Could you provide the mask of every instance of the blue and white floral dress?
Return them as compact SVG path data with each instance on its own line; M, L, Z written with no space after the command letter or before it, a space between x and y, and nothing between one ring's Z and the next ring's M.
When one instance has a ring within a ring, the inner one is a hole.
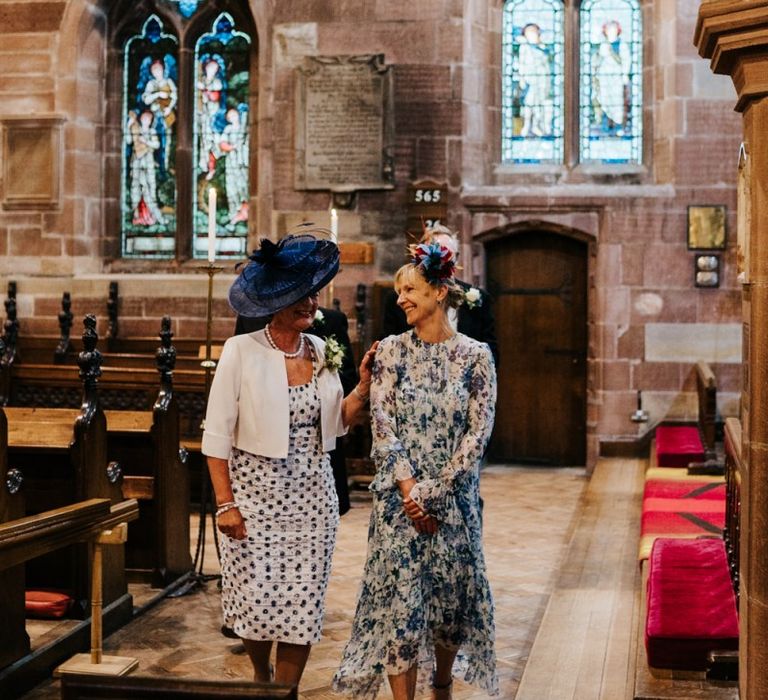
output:
M440 343L425 343L413 331L384 339L377 351L371 395L373 451L377 474L370 488L374 496L368 539L368 553L351 636L333 682L334 690L363 698L374 698L385 676L400 674L418 662L420 685L431 680L435 645L459 650L453 670L454 676L476 685L493 695L499 693L494 646L494 608L482 549L479 498L479 465L493 427L496 393L495 369L489 347L459 333ZM410 496L439 520L437 535L419 534L405 513L397 482L412 477L418 481Z

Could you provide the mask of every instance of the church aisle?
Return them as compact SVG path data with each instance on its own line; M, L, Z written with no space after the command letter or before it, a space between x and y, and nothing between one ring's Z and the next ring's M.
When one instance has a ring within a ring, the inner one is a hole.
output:
M581 511L582 493L587 482L583 468L556 469L491 466L483 471L481 487L485 505L485 551L497 609L497 649L502 699L513 699L559 572L574 525ZM238 642L224 638L219 632L220 620L219 595L214 581L201 590L184 598L164 601L104 641L105 652L139 658L139 675L229 679L248 678L251 667ZM353 509L342 519L329 589L323 640L313 649L302 684L301 698L317 700L339 698L328 688L350 630L359 578L363 567L370 506L367 492L354 492ZM52 700L59 697L59 682L49 680L24 696L25 700ZM485 694L457 681L453 698L460 700L487 698ZM215 558L209 536L205 569L215 570ZM389 698L388 690L379 697ZM193 540L198 528L192 527Z
M600 459L586 489L577 522L529 658L516 700L624 700L633 698L634 668L630 661L634 657L636 620L639 609L637 598L640 582L640 571L636 561L645 460L617 459Z

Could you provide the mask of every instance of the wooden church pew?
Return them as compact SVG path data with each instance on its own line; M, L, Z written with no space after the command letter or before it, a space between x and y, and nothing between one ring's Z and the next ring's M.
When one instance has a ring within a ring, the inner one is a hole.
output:
M114 504L122 501L120 471L107 460L107 441L106 418L99 404L97 390L99 356L95 351L95 318L86 316L83 338L85 349L81 356L81 371L83 378L82 406L78 412L64 411L56 420L51 415L47 421L30 421L14 417L12 408L8 410L8 467L16 469L24 475L25 515L32 515L92 498L105 498ZM75 614L86 616L89 584L87 548L81 545L69 551L58 551L45 558L31 562L26 571L28 588L66 588L71 591L75 600ZM127 590L123 549L115 546L105 554L104 594L106 602L121 601L129 617L132 610L132 602Z
M110 463L119 465L122 473L122 496L139 499L141 517L129 529L129 538L126 547L126 569L129 580L147 582L156 587L164 587L191 570L192 565L189 550L189 473L180 449L178 402L175 398L172 379L175 355L171 342L170 319L164 317L160 334L161 345L156 354L157 369L160 374L160 388L151 411L105 411L107 426L107 458ZM51 430L59 430L61 422L74 419L78 413L70 409L26 408L7 408L6 412L16 426L30 433L45 432L41 424L51 425Z
M7 360L0 365L0 405L36 407L79 408L81 393L75 353L68 336L69 331L62 327L62 337L28 337L20 336L15 318L15 299L9 294L6 304L13 318L6 321L6 326L13 331L5 333L13 346L2 353ZM157 339L121 339L120 346L125 345L125 351L116 352L111 350L103 351L100 381L100 396L102 407L107 410L128 410L151 411L157 394L156 353ZM182 437L189 439L199 439L206 398L206 372L200 367L199 350L200 340L175 341L174 391L178 401ZM56 348L66 348L57 357ZM109 338L110 344L115 345L118 340ZM179 345L186 349L179 353Z
M109 499L90 499L0 524L0 579L9 584L0 589L0 697L16 697L49 674L53 667L82 648L88 637L90 621L70 627L53 641L36 650L32 650L25 626L24 569L26 564L66 548L85 547L101 533L138 517L138 504L133 500L111 505ZM128 620L119 620L111 611L105 617L105 627L111 630ZM7 500L7 492L0 495L0 502Z

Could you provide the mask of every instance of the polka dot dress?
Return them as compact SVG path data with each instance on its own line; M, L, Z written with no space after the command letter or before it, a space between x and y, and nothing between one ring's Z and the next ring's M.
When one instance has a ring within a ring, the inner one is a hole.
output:
M291 427L288 457L284 459L266 458L233 448L228 465L234 497L245 520L247 537L238 541L222 535L222 604L225 623L242 638L254 640L272 640L298 644L316 643L321 637L325 595L339 518L337 498L328 454L323 452L320 427L320 401L314 378L309 384L288 387Z

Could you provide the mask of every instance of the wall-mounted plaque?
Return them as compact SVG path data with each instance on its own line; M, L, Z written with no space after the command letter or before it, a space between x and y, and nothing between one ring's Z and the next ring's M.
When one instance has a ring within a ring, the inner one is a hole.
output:
M0 116L2 128L2 180L3 184L2 203L4 209L51 209L59 206L62 140L61 129L63 119L60 115L26 116Z
M391 68L385 65L383 54L376 55L307 57L298 71L296 99L296 124L295 185L297 189L312 190L321 189L339 192L374 189L390 189L394 187L394 162L393 82Z

